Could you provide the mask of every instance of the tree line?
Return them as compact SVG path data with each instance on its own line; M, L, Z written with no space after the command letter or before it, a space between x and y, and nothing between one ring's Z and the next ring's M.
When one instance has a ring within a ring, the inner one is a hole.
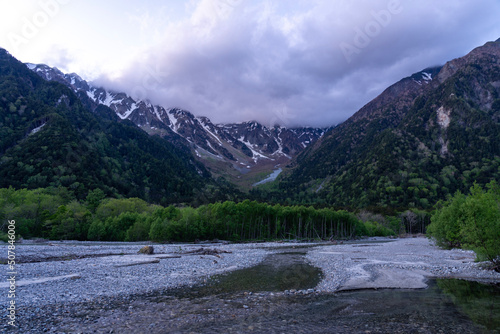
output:
M68 189L63 187L55 188L44 188L32 190L22 189L16 190L12 187L0 189L0 218L4 221L16 219L16 234L24 238L43 238L57 240L143 241L148 240L160 242L189 242L197 240L218 239L236 241L282 239L346 239L359 236L394 235L400 227L379 218L375 215L358 215L342 210L299 205L292 206L274 205L247 200L241 202L227 201L203 205L196 208L154 205L138 198L107 198L102 190L98 189L90 191L84 200L77 200ZM6 226L2 226L2 231L6 232Z
M347 239L362 236L383 236L420 233L425 233L436 241L437 245L446 248L462 248L474 250L481 261L490 261L494 270L500 271L500 188L496 182L490 182L485 189L478 185L473 186L468 195L458 192L447 200L438 202L433 213L414 209L405 211L395 216L387 216L365 210L354 213L343 210L300 205L289 206L246 200L241 202L227 201L203 205L196 208L187 206L182 207L153 205L139 198L108 198L100 188L89 191L84 200L79 200L70 189L62 187L54 188L26 189L0 188L0 240L7 240L7 221L16 220L16 234L18 238L38 238L62 240L130 241L183 242L218 239L234 241L287 239L310 240Z

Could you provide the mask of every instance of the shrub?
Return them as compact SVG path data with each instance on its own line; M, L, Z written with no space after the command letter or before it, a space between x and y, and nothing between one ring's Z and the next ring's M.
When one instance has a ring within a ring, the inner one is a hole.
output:
M377 222L372 222L368 221L364 223L367 233L368 236L380 236L384 237L393 235L396 233L390 229L383 226Z
M463 210L464 210L465 218L461 231L462 238L466 247L474 250L479 260L487 260L493 263L495 270L500 271L500 194L495 190L496 184L486 192L479 186L477 185L471 188L471 194L465 202Z
M443 204L441 208L436 211L432 217L432 222L428 228L428 235L435 240L439 246L450 247L457 247L461 246L475 251L477 256L478 260L487 260L491 262L495 271L500 271L500 191L498 186L495 182L488 183L488 191L475 184L471 189L469 197L459 193Z

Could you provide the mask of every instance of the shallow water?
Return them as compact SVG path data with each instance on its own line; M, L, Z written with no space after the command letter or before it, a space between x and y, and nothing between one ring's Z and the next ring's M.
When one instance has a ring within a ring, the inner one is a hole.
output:
M204 285L188 289L177 290L173 295L177 298L189 298L191 303L202 309L206 303L219 306L220 317L213 321L210 317L201 320L201 325L189 326L189 331L208 333L256 332L261 333L299 332L322 333L500 333L500 287L459 280L430 280L428 289L414 290L364 290L325 294L294 295L261 293L266 292L314 288L321 278L321 271L305 262L303 252L294 252L273 254L257 266L218 276ZM223 315L243 307L249 308L242 315L235 312L234 319L228 319ZM258 293L253 296L247 292Z
M468 317L476 323L481 325L491 330L495 329L500 330L500 284L494 285L487 285L476 282L462 280L446 279L441 279L436 281L440 291L450 297L454 304L460 312Z
M297 290L310 289L315 287L321 279L321 270L305 262L304 257L305 253L293 251L288 252L272 254L268 256L259 265L239 270L234 271L228 274L213 276L207 284L188 289L181 288L175 292L176 296L183 297L199 297L211 295L244 292L276 292L293 289Z
M286 296L270 297L265 301L248 298L244 301L249 308L244 316L240 314L232 319L225 318L214 320L209 320L189 326L189 331L198 333L235 333L246 332L269 333L391 333L497 333L498 327L488 328L483 325L474 323L448 296L444 294L435 282L431 282L429 288L424 290L373 290L302 296ZM238 307L237 303L230 307ZM225 296L227 301L231 296ZM202 299L203 304L208 301ZM213 300L210 305L214 305Z

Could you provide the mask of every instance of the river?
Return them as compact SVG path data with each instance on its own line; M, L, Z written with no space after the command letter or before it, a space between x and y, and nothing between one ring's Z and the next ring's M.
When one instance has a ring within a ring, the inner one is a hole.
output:
M197 285L110 298L100 298L84 303L48 306L39 314L51 314L50 319L37 319L50 323L55 332L145 333L359 333L500 333L500 287L496 285L486 285L475 282L447 279L429 280L427 289L389 289L348 291L332 293L319 292L314 289L323 276L322 271L308 263L305 257L308 247L295 246L276 249L257 265L215 276Z
M252 185L255 186L263 184L274 181L282 171L282 168L277 168L279 169L274 170L269 176L262 180Z

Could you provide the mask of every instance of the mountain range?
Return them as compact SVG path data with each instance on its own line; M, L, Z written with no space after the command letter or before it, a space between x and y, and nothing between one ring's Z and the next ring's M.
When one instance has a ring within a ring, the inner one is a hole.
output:
M485 184L500 177L500 40L478 47L465 56L452 60L441 66L427 68L393 84L342 124L327 129L270 127L252 121L234 124L214 124L208 119L178 108L167 108L133 98L127 94L93 86L75 74L67 74L43 64L22 64L4 50L0 50L0 187L65 187L81 198L91 189L99 187L109 196L135 196L159 203L196 203L250 197L270 202L312 204L358 208L374 207L397 211L410 207L429 209L438 201L458 191L466 192L474 183ZM275 170L274 176L283 170L277 181L264 188L254 187L248 196L236 189L249 189Z
M74 91L91 110L95 110L98 105L104 105L112 109L121 120L129 120L151 135L158 135L174 143L184 145L190 148L193 154L210 170L214 176L227 176L231 181L248 187L253 183L258 181L271 171L281 165L285 165L306 147L322 136L328 129L301 127L303 128L287 128L280 126L267 127L254 121L231 124L213 124L208 117L197 117L188 111L177 108L168 108L153 104L148 101L136 100L124 92L114 92L101 87L96 87L84 80L75 73L65 74L56 68L50 67L44 64L33 64L28 63L27 67L46 80L62 83Z

